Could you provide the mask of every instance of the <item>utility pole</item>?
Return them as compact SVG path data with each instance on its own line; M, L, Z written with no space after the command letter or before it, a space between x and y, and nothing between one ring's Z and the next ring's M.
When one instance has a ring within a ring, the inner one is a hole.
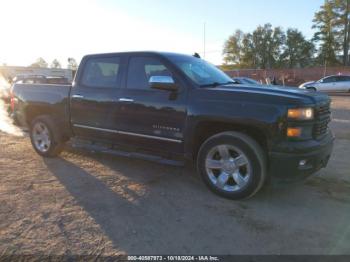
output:
M206 54L206 24L204 21L204 25L203 38L203 49L204 47L203 53L203 57L205 60Z

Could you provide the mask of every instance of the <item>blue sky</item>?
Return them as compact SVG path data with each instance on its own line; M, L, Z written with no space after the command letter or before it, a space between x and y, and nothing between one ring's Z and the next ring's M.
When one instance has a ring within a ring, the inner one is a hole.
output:
M57 57L65 66L67 57L75 57L78 61L86 53L92 53L133 50L153 50L172 51L186 53L203 52L203 26L206 22L206 44L207 54L206 59L213 63L217 64L222 61L221 51L225 40L237 29L245 31L252 31L257 25L270 23L274 26L282 26L285 30L289 27L298 28L310 39L313 34L311 27L314 14L324 2L323 0L191 0L104 0L96 1L70 0L33 0L29 1L11 0L1 0L0 23L8 26L2 30L8 41L0 40L0 63L27 65L40 56L44 57L48 62ZM12 18L16 13L16 19Z
M111 1L106 2L112 7L120 8L125 11L139 17L165 25L170 29L183 32L194 35L199 39L203 39L203 24L206 23L206 39L209 45L207 49L209 58L221 52L223 43L227 37L238 28L244 31L252 31L259 25L270 23L274 26L281 26L285 29L289 27L297 28L303 32L309 38L313 36L312 21L314 14L319 8L323 4L324 0L201 0L178 0L174 1L150 0Z

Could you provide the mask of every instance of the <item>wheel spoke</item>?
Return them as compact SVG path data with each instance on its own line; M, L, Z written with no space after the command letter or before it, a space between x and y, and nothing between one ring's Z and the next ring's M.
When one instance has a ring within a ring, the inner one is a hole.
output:
M43 146L46 148L49 144L48 140L46 137L43 141Z
M39 125L40 129L40 133L43 133L45 130L45 126L41 124Z
M248 162L248 161L245 156L241 155L236 158L235 159L235 164L240 167L244 166L249 163Z
M36 126L34 129L34 133L37 134L41 134L41 131L39 126Z
M233 175L233 178L234 180L240 188L244 186L246 183L245 179L242 176L239 172L235 172Z
M42 138L41 134L34 133L33 136L33 137L35 141L42 140Z
M228 160L230 157L229 151L227 146L225 145L220 145L219 147L218 145L218 150L221 158L224 160Z
M206 167L212 169L222 169L223 165L221 161L218 160L208 159L206 161Z
M225 186L229 178L229 175L226 173L222 172L217 178L217 182L216 184L219 188L223 189Z
M33 128L33 132L32 134L35 145L38 150L42 152L46 152L50 147L51 143L50 134L48 128L42 123L37 123Z

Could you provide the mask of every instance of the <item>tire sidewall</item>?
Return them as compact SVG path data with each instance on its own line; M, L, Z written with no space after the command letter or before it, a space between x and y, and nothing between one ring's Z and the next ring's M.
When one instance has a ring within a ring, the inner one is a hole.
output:
M57 154L57 152L61 144L57 134L56 135L54 130L55 126L53 122L50 118L45 116L41 116L34 119L31 124L30 129L30 135L31 143L35 151L40 155L46 157L51 157ZM37 123L41 123L45 125L49 132L49 134L51 142L49 149L45 152L40 151L36 146L33 137L33 128Z
M205 142L202 146L199 152L197 162L197 167L200 174L205 183L213 192L218 194L226 198L233 199L243 199L248 198L253 195L259 190L263 183L265 179L264 174L264 166L261 160L257 154L260 154L254 150L254 146L251 145L246 141L236 136L227 134L223 134L218 136L215 136ZM247 185L241 189L237 191L233 192L228 192L218 188L211 181L207 173L205 164L207 155L212 148L220 144L224 144L231 145L238 148L245 154L249 161L251 166L251 174Z

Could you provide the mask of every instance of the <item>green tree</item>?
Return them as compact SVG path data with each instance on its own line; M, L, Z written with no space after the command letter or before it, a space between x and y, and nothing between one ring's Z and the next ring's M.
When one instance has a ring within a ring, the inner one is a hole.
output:
M350 0L332 0L330 2L333 7L333 11L335 15L335 21L336 37L338 42L339 40L339 44L342 43L343 63L345 66L349 64L349 59L348 55L349 51L350 31Z
M280 57L282 52L283 45L285 41L285 35L280 27L272 28L271 24L266 24L263 26L259 26L253 33L253 46L255 50L256 54L256 58L258 62L257 64L259 68L267 69L274 68L278 67L280 61Z
M30 65L31 67L42 68L46 68L48 67L48 63L41 57L37 59L35 63L34 61L34 63Z
M253 42L253 35L250 33L246 34L245 34L242 40L242 52L241 67L244 68L257 68L258 66L258 60L255 48Z
M56 68L57 69L62 68L61 65L61 63L56 59L54 59L51 64L50 67L52 68Z
M67 68L72 70L75 71L77 70L78 66L78 65L75 59L73 58L68 58L68 63Z
M266 24L266 25L257 27L257 29L252 33L244 34L242 31L238 30L226 41L223 52L224 56L224 60L226 64L235 64L242 68L252 67L257 68L273 68L279 65L285 39L285 35L281 28L279 27L272 28L271 24Z
M282 55L283 64L289 68L300 67L305 67L311 65L313 59L313 55L315 51L315 46L311 41L307 41L301 32L296 29L291 29L291 28L287 30L284 51Z
M336 38L337 37L336 26L336 14L334 10L335 6L334 1L330 1L326 0L324 4L320 9L315 15L313 22L313 28L318 30L317 31L314 36L314 40L320 43L318 55L318 61L320 64L335 65L340 64L336 57L339 50L340 45Z
M244 33L240 30L236 30L236 32L231 36L229 38L225 43L223 52L225 65L226 64L237 64L241 64L241 60L243 55L242 51L243 47L243 43Z

